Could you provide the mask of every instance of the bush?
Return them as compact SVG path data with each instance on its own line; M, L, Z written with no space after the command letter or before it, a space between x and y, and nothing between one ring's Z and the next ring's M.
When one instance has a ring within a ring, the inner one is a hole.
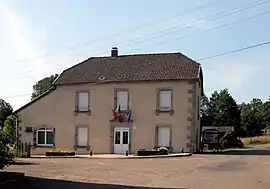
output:
M238 138L236 133L234 132L231 132L227 133L221 138L219 142L220 142L220 146L222 149L231 148L243 148L244 146L243 142Z
M149 149L143 149L137 150L136 155L139 156L144 156L159 155L168 155L168 149L164 147L163 146L161 150L157 149L159 150Z
M5 132L0 131L0 169L3 169L10 165L11 161L12 163L14 159L14 155L11 153L10 146L11 142L12 144L12 137L7 133L3 133Z
M52 149L48 152L46 152L46 156L75 156L75 152L67 150L65 150L57 148L54 148Z

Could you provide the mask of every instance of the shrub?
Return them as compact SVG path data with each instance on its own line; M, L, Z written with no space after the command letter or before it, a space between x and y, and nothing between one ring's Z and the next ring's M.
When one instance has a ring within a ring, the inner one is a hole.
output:
M139 156L144 156L159 155L168 155L168 148L166 151L163 147L161 150L149 149L143 149L137 150L136 155Z
M71 151L58 148L54 148L49 151L50 152L73 152Z
M11 142L12 144L12 137L7 133L0 131L0 169L3 169L10 165L10 163L14 160L14 156L11 152L10 147Z
M235 147L239 148L243 148L244 146L243 142L238 138L236 133L234 132L230 132L228 133L227 133L221 138L219 142L220 142L220 146L222 149L231 148L235 148Z

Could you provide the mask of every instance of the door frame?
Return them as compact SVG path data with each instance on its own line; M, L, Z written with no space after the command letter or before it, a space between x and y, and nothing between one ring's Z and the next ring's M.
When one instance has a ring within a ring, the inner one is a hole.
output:
M129 132L130 133L129 131L130 129L126 127L115 127L114 130L114 153L116 153L115 150L115 145L120 145L122 149L124 147L122 146L128 145L128 151L129 149L129 145L130 141L129 134L130 136ZM115 134L116 132L120 132L120 144L115 144ZM124 132L128 132L128 142L127 144L123 144L123 134ZM126 150L121 153L121 154L125 154L126 152Z
M113 154L114 154L114 136L115 128L125 128L129 130L129 142L128 147L129 145L128 150L129 152L127 153L131 154L132 146L132 136L133 124L131 123L128 124L122 123L118 124L111 124L110 131L110 153Z

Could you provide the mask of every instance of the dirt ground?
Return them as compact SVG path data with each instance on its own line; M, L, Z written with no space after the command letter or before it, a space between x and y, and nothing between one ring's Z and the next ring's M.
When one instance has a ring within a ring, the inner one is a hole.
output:
M204 189L214 188L223 189L270 189L270 145L261 146L249 149L224 155L194 155L191 157L143 159L89 159L85 158L69 159L58 158L46 159L25 159L21 164L13 165L7 169L7 171L24 172L28 176L28 181L29 185L24 188L52 188L65 188L69 189L74 188L78 189L113 188L173 188Z

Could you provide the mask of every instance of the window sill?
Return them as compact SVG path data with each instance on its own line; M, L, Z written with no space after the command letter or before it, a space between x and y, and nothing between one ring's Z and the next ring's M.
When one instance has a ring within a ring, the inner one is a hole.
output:
M155 112L156 115L163 114L167 114L174 115L175 112L172 108L172 110L164 110L156 109Z
M76 115L81 114L86 114L91 115L91 110L84 110L86 111L79 110L75 109L77 110L74 110L74 114Z
M42 145L38 144L34 147L39 148L51 148L55 146L53 145Z
M85 146L76 146L75 144L74 149L75 150L79 149L77 148L81 149L85 148L89 151L90 150L90 146L89 145Z

